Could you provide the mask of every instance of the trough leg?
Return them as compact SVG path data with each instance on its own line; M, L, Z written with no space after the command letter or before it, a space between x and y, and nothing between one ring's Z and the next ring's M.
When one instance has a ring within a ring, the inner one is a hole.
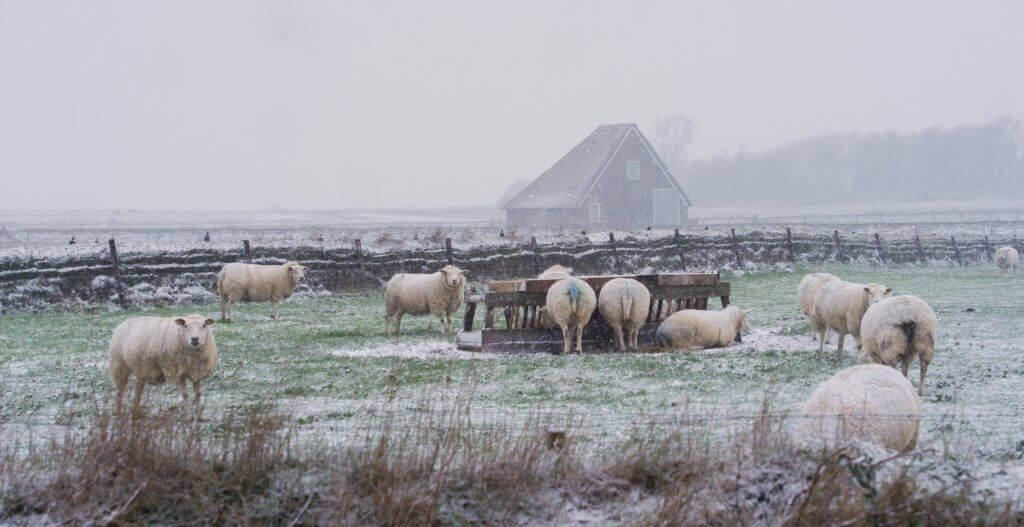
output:
M723 309L729 306L730 298L728 295L725 295L720 297Z

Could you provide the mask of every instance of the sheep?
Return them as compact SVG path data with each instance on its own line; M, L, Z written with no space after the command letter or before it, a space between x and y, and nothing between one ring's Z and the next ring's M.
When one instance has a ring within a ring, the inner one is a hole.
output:
M726 347L734 342L743 342L740 333L749 330L747 319L747 312L735 306L729 306L718 311L714 311L687 309L678 311L665 319L657 329L655 339L657 346L679 349L683 351L696 351L708 348Z
M634 279L626 278L615 278L604 284L597 299L599 313L613 330L616 346L619 351L626 351L627 347L635 351L638 347L638 335L647 318L649 312L651 295L647 288L640 282ZM624 331L629 332L624 340Z
M281 301L291 296L298 284L304 280L307 268L293 261L278 265L262 265L239 263L226 264L219 273L216 288L221 304L221 320L231 321L233 312L233 304L241 300L256 302L270 301L273 305L273 319L278 321L278 309Z
M823 356L825 337L829 327L838 332L837 355L843 354L844 341L847 334L853 335L858 349L862 347L860 332L861 319L869 306L888 296L892 289L876 283L862 284L835 279L824 283L816 293L811 314L812 327L819 336L819 344L818 357Z
M908 453L916 446L921 414L921 401L909 380L890 367L877 364L860 364L841 370L822 384L813 392L804 409L803 431L809 439L835 446L849 439L857 439L870 442L900 453Z
M596 307L597 297L592 287L584 281L578 278L569 277L561 279L550 286L547 292L545 305L547 317L561 328L564 340L564 353L569 354L572 349L572 338L574 333L576 342L575 348L578 353L582 353L582 334L584 326L588 323Z
M538 279L554 279L558 280L570 277L573 269L557 264L550 267L538 275Z
M797 297L798 303L802 311L810 318L813 307L814 297L823 284L833 280L838 280L836 276L829 273L820 272L805 275L799 284L797 290ZM825 344L829 343L827 331ZM817 339L812 331L812 340Z
M862 320L861 327L861 335L865 351L872 361L889 366L895 367L898 362L902 363L902 374L907 377L910 363L917 354L920 366L919 395L924 396L925 379L927 368L934 356L935 344L934 336L938 325L937 317L931 307L920 298L908 294L884 299L869 307Z
M397 273L388 281L385 291L385 309L384 330L387 334L389 322L394 319L395 335L400 333L401 317L406 314L417 315L433 314L438 317L442 327L441 331L448 334L451 330L451 315L460 308L464 300L465 277L469 272L452 265L447 265L434 273Z
M549 279L558 280L570 277L573 269L556 263L538 275L537 279ZM543 328L554 327L548 320L544 306L540 306L537 311L536 327ZM510 315L510 308L506 307L496 307L491 310L492 319L500 314Z
M1014 277L1017 268L1020 262L1020 257L1018 252L1014 247L1008 246L1003 246L998 249L995 254L995 262L997 266L1002 272L1004 276L1008 274L1011 268Z
M109 363L110 373L117 389L115 413L121 414L123 395L130 376L136 376L132 413L137 413L145 384L159 385L169 381L178 384L187 411L189 396L186 386L186 380L191 380L194 392L193 403L198 411L200 402L202 382L213 374L217 360L217 347L211 328L216 321L196 314L183 317L139 317L127 319L118 325L112 335L109 347Z

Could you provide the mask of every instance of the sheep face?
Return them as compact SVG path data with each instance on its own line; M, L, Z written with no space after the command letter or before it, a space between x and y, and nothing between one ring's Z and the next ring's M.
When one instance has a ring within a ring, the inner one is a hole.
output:
M202 348L206 343L210 335L209 327L215 324L215 320L211 319L205 319L199 315L190 315L186 317L179 317L175 319L175 323L179 326L179 336L183 345L188 348L197 349Z
M891 295L892 289L882 285L872 283L864 286L864 290L867 295L868 307Z
M748 311L733 307L734 311L733 315L737 322L737 331L733 342L741 343L743 342L741 334L748 332L750 328L747 319L747 312Z
M305 271L309 268L302 266L295 262L290 262L286 265L288 268L289 274L293 281L297 284L301 283L304 279L305 275Z
M457 287L462 283L464 276L469 272L466 270L462 270L457 267L450 265L448 265L438 271L443 273L446 283L451 287Z

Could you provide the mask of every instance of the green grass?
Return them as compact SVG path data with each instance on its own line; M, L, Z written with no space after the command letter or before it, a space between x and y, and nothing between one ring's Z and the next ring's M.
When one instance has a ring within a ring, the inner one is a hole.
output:
M606 354L581 357L534 355L469 358L452 350L451 337L440 335L432 317L405 317L401 338L382 335L382 294L376 293L295 300L282 305L279 322L271 320L269 304L237 305L234 322L214 326L220 354L217 372L204 389L207 412L220 412L262 400L293 415L298 430L343 432L371 427L382 417L411 419L435 408L469 404L481 419L520 420L535 412L581 417L589 434L579 441L596 446L629 438L649 423L668 424L683 414L721 420L723 430L742 423L757 411L766 394L775 400L777 409L795 414L815 386L842 368L859 362L850 340L845 357L835 357L834 344L822 359L817 358L807 322L795 302L795 288L806 268L793 272L765 272L730 276L733 303L749 310L753 331L741 346L692 354ZM1024 411L1018 409L1019 394L1024 387L1024 340L1020 333L1024 279L1005 279L989 267L949 268L884 268L837 266L824 269L851 280L882 282L899 294L917 294L931 303L940 320L937 356L929 372L921 445L943 447L952 442L967 442L971 452L985 457L1010 458L1024 435ZM106 368L106 346L112 330L124 318L143 314L168 316L196 311L217 317L217 305L195 307L35 314L19 313L0 316L0 424L48 426L67 422L68 416L94 413L109 398L112 386ZM164 407L181 403L173 386L153 388L146 404ZM444 349L438 353L409 354L415 349Z

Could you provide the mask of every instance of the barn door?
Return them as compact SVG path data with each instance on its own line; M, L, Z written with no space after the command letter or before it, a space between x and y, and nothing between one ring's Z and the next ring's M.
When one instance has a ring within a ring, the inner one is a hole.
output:
M655 226L677 226L681 224L681 204L678 192L674 189L654 189L653 202L653 222Z

